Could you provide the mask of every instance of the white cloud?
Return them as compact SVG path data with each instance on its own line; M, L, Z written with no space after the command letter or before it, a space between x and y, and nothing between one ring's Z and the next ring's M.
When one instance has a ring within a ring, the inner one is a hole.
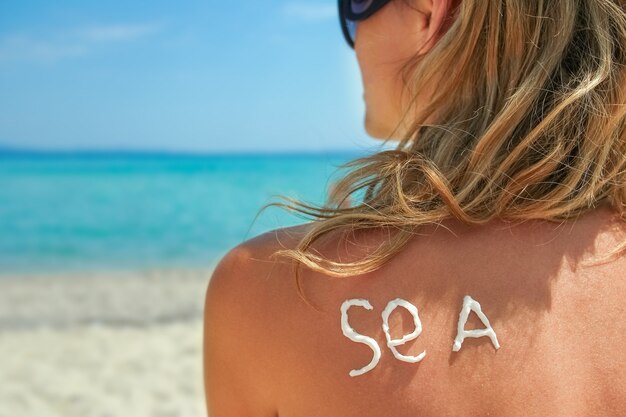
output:
M113 24L111 25L95 25L68 31L58 32L46 37L37 37L26 35L8 35L0 38L0 63L20 61L52 63L65 59L82 56L91 53L104 44L127 42L151 35L159 31L160 27L156 24Z
M10 61L24 61L55 62L67 58L75 57L83 55L88 52L88 48L84 45L68 43L57 43L50 41L39 39L35 39L25 36L10 36L0 39L0 63Z
M129 24L123 25L119 24L117 25L110 25L94 26L86 28L81 31L82 35L87 39L92 41L103 42L128 41L146 36L154 33L159 30L159 25L155 24Z
M297 18L302 20L313 21L325 20L333 18L337 18L337 6L335 2L312 2L298 1L300 2L292 1L294 2L284 3L282 10L283 14L292 18Z

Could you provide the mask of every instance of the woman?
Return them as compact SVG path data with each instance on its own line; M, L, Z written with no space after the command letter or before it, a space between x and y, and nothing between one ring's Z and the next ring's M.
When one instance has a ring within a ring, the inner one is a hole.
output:
M211 417L270 416L618 416L626 415L626 337L624 315L626 257L621 255L626 239L626 8L624 0L391 0L339 1L344 33L356 52L365 91L367 133L382 140L398 140L397 147L356 160L345 166L352 169L337 185L323 208L289 200L285 206L314 218L309 224L267 232L232 249L215 268L206 296L204 361L207 404ZM344 204L362 190L365 196Z

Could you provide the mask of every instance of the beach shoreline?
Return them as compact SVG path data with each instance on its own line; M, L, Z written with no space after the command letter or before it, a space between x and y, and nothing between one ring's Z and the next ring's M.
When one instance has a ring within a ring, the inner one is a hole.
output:
M0 385L0 417L28 416L99 417L133 416L138 417L176 416L187 417L206 416L202 376L202 319L205 293L213 268L192 270L172 269L131 271L1 275L0 280L0 373L2 381Z

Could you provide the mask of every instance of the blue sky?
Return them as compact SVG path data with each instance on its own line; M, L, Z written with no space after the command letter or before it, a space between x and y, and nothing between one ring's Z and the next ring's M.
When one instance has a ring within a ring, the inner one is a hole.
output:
M0 145L44 149L131 149L205 151L253 151L363 149L378 145L379 141L368 137L363 128L364 110L360 75L354 54L344 42L339 27L335 0L161 1L20 0L0 2Z

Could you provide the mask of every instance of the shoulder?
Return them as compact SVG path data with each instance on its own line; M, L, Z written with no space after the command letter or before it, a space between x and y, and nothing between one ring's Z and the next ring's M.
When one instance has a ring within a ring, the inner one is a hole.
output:
M268 307L281 297L281 283L277 276L284 275L288 262L273 260L270 255L280 248L293 248L307 229L307 224L288 228L274 229L246 241L229 250L219 261L215 267L208 283L205 296L203 352L206 400L210 415L261 415L270 417L276 415L274 394L267 382L273 365L271 361L272 350L268 328Z
M256 294L256 286L266 283L272 271L283 265L289 264L288 260L280 259L275 259L271 256L279 249L293 249L309 228L309 224L275 229L261 234L243 242L229 250L219 261L216 265L209 280L206 295L207 308L211 304L220 304L230 300L239 299L251 292Z

